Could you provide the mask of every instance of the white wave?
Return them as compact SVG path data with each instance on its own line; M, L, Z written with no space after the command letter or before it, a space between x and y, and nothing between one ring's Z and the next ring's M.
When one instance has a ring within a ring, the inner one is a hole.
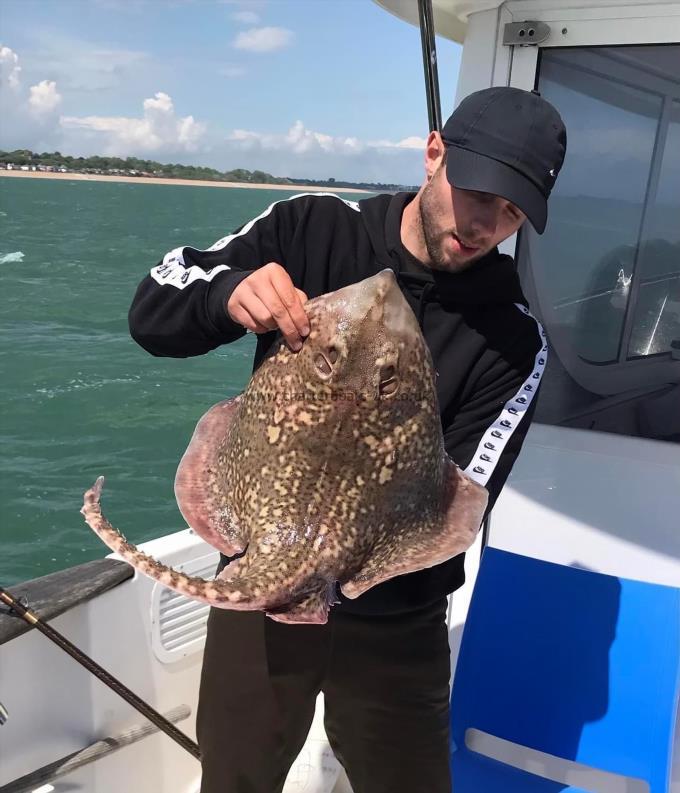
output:
M99 389L113 384L139 382L141 375L133 375L129 377L111 378L89 381L78 378L69 380L67 384L56 386L52 388L39 388L35 390L37 394L44 395L51 399L60 394L68 393L83 389Z
M3 264L15 262L18 262L24 259L24 253L20 251L14 252L0 255L0 265Z

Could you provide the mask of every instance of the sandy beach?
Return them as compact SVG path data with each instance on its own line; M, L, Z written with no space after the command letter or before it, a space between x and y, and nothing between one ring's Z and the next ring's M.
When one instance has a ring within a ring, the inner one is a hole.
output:
M19 178L27 178L87 181L118 182L150 184L200 186L224 188L259 189L311 192L354 193L369 193L370 191L357 188L327 187L290 184L262 184L235 182L218 182L214 181L148 177L137 177L115 176L92 174L39 172L10 170L0 170L0 177Z

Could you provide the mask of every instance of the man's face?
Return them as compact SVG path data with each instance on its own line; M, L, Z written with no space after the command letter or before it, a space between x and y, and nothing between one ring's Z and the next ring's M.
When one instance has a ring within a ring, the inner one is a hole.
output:
M445 157L423 189L420 198L420 213L423 235L432 268L452 272L459 272L468 268L501 242L516 232L526 219L526 215L517 207L506 199L492 194L460 189L451 185L446 178Z

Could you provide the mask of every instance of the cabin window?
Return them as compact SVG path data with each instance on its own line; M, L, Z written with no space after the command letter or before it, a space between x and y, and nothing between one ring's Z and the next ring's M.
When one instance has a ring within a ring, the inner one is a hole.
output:
M526 224L520 236L516 259L527 295L549 336L551 351L537 407L536 421L680 442L680 45L646 45L541 50L537 89L561 111L568 133L567 158L550 201L548 227L541 237Z

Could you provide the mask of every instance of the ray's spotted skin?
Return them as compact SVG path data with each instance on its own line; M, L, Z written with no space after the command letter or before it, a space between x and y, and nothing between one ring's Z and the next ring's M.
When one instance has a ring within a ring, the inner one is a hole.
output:
M214 405L199 422L178 468L175 484L176 500L187 523L212 546L229 556L244 554L228 565L214 581L192 578L162 565L128 543L100 513L101 476L86 494L82 515L103 541L141 572L186 595L221 608L263 610L274 620L296 623L325 623L339 584L346 597L354 598L384 580L440 563L468 549L478 531L487 501L487 491L464 474L445 454L431 357L414 315L389 269L370 278L307 302L305 307L312 330L297 354L281 341L255 372L242 396Z

